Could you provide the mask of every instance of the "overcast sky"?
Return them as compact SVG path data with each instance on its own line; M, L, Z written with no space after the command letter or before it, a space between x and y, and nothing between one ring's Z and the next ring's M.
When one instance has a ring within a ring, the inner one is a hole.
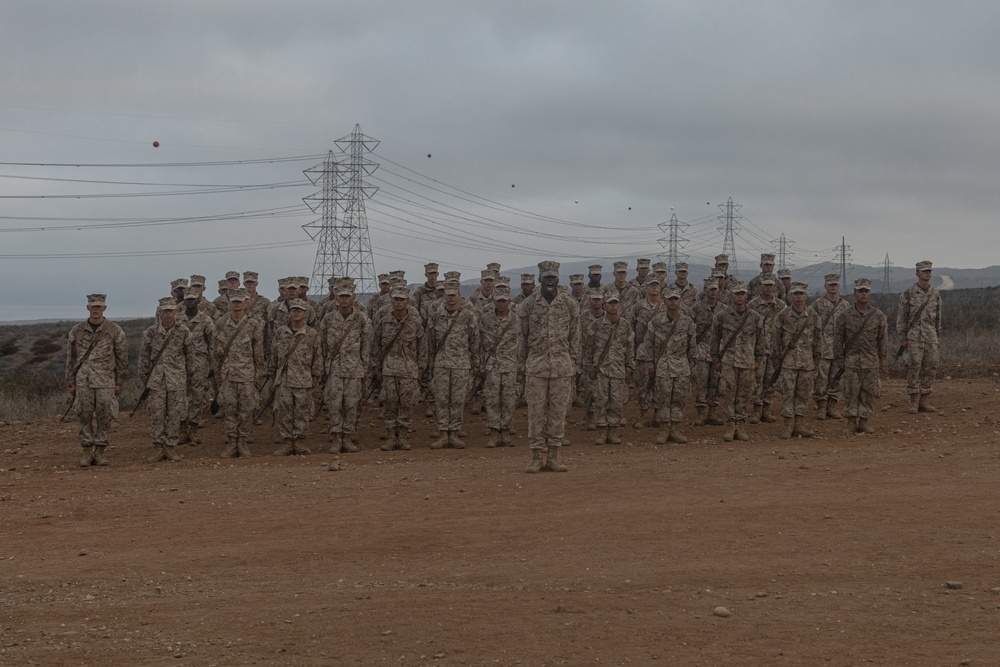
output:
M856 264L880 265L887 253L897 267L930 258L939 266L969 268L993 265L1000 180L1000 44L995 35L1000 5L990 2L491 2L293 2L34 1L0 3L0 257L0 320L83 316L86 293L108 292L110 317L149 314L174 277L205 273L212 284L228 270L258 270L266 295L284 275L312 275L316 248L301 227L317 218L301 201L318 190L302 175L358 125L380 143L370 158L381 165L367 182L381 189L366 203L377 272L401 267L415 283L428 259L473 278L489 260L520 268L550 256L563 261L655 256L666 233L656 226L677 215L693 262L722 251L718 206L732 196L743 216L735 242L741 275L749 278L761 252L784 233L792 267L830 260L844 236ZM237 251L184 254L187 249L237 247ZM300 158L262 165L232 162ZM134 256L149 251L182 253Z

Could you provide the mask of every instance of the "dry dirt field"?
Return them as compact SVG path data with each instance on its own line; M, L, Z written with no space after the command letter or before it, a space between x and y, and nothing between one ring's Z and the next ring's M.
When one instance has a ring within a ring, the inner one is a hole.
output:
M183 447L184 463L148 465L148 423L144 416L114 426L109 468L78 469L75 424L43 421L0 424L0 665L1000 665L1000 483L998 391L996 380L942 380L934 397L938 414L907 416L902 384L896 379L884 388L874 436L844 437L843 422L809 422L818 430L815 439L779 440L780 424L751 427L752 443L721 443L721 427L688 428L689 445L656 446L653 431L627 429L622 446L595 446L574 422L564 457L570 473L527 475L524 413L519 411L517 448L484 450L480 417L470 417L467 450L429 451L429 422L417 419L411 452L378 452L372 411L365 412L364 450L354 455L274 458L271 427L258 428L250 460L220 460L221 423L212 423L203 446Z

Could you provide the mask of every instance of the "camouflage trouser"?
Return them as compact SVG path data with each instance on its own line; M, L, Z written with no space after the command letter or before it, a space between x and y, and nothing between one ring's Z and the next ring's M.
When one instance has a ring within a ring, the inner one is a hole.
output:
M670 422L683 422L686 402L691 391L691 376L673 377L658 376L656 378L656 420L662 424Z
M692 365L693 393L696 407L708 407L717 404L717 396L719 392L720 376L715 370L711 361L696 360Z
M325 398L329 419L329 433L334 434L351 434L356 432L356 427L359 415L359 408L363 391L364 378L348 378L332 376L327 379L325 390Z
M657 383L650 384L649 379L649 372L652 366L652 361L647 361L637 360L634 375L634 382L637 389L637 400L639 409L643 410L647 409L652 405L658 404L656 393Z
M629 395L628 382L626 378L611 378L599 372L593 386L593 393L594 399L592 405L596 426L601 427L616 427L620 425L622 417L622 408Z
M836 364L834 359L819 359L816 366L813 398L817 401L824 400L839 401L841 394L841 389L843 381L842 377L835 383L831 385L830 381L836 373Z
M770 356L757 358L759 366L755 374L755 385L753 395L753 404L759 407L763 405L770 406L773 401L776 387L780 384L780 381L773 383L764 390L764 384L768 382L773 374L775 369L772 363Z
M778 382L781 386L782 400L782 406L781 413L783 417L791 418L795 416L806 416L809 408L813 387L814 370L807 370L787 368L782 368Z
M314 407L313 388L298 388L281 385L276 388L273 409L275 421L280 435L282 439L302 439L306 437L308 426Z
M436 368L431 379L431 388L434 396L436 417L439 431L451 431L456 432L461 429L463 422L465 402L469 396L471 380L469 369Z
M870 418L874 411L874 400L880 396L880 379L878 369L857 369L847 368L844 373L844 386L845 409L843 413L845 417L855 417Z
M208 376L209 368L207 362L198 361L193 372L188 378L187 395L188 408L187 413L187 423L199 426L203 423L204 410L210 402L210 382Z
M923 347L911 343L906 350L907 376L907 393L912 395L917 394L930 394L932 390L932 385L936 377L937 366L939 361L939 346L928 345Z
M492 370L487 372L483 388L483 393L487 417L487 426L492 429L503 430L510 429L519 391L515 372L502 373Z
M382 384L382 393L381 398L383 402L382 414L385 425L389 428L401 427L409 429L411 421L409 412L419 401L420 392L418 379L414 377L384 376Z
M179 439L180 423L187 413L188 405L186 391L182 390L151 389L147 403L150 419L153 445L177 446Z
M226 381L221 383L219 387L218 402L224 414L225 424L224 428L226 437L244 440L250 436L251 431L259 404L259 393L253 382L240 382Z
M109 442L109 431L114 412L115 398L113 387L90 387L86 385L77 385L76 390L76 412L79 417L79 438L81 446L85 447L96 446L107 446Z
M586 372L580 372L575 377L573 385L575 391L571 400L579 400L585 403L591 400L591 396L593 385Z
M719 397L722 405L723 419L728 420L745 421L748 417L749 409L755 383L755 370L751 368L738 368L728 364L723 364L720 375L719 388Z
M527 376L525 384L525 393L528 415L528 435L530 448L537 449L561 446L565 430L566 417L572 391L573 377L553 378Z

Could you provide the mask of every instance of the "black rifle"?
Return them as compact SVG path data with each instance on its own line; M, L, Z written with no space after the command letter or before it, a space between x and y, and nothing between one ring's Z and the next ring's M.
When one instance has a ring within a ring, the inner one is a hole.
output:
M71 395L67 402L67 406L65 410L62 415L58 419L58 421L62 422L64 421L75 404L76 399L76 395Z
M130 413L129 417L132 418L139 409L144 402L148 396L150 392L150 388L146 387L141 394L134 409Z

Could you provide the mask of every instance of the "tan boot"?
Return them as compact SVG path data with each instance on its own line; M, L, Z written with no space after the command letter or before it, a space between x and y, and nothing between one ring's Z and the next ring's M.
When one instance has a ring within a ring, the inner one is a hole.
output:
M500 433L498 429L494 429L490 428L489 431L489 436L487 441L485 445L487 449L488 448L496 448L501 446L500 439Z
M855 435L858 431L858 418L849 416L847 419L847 424L845 428L845 436L851 436Z
M718 406L709 407L707 416L706 420L706 424L715 426L724 425L724 422L718 418L717 414Z
M602 445L607 444L607 427L597 427L597 434L593 441L595 445Z
M340 454L343 450L344 437L342 433L331 433L331 444L328 451L332 454Z
M81 467L88 467L92 465L94 461L95 447L93 446L83 446L82 448L81 457L77 464Z
M741 441L749 441L751 438L746 432L744 428L744 423L741 419L741 421L736 422L735 426L734 435L736 440Z
M723 436L723 440L726 442L730 442L734 441L736 428L735 421L730 420L727 424Z
M355 434L342 433L341 436L342 440L341 451L347 453L355 453L359 451L359 447L355 442L353 437Z
M761 414L762 406L756 406L756 405L752 407L752 411L749 420L749 424L759 424L761 420Z
M649 425L647 421L647 409L640 409L638 418L633 424L633 428L638 429L642 429Z
M585 421L583 425L583 430L588 431L593 431L597 429L597 427L592 413L588 413L585 418Z
M543 449L537 448L532 450L532 460L526 470L526 473L530 473L532 474L540 472L543 468L545 464L545 460L543 454Z
M818 420L827 420L827 400L819 400L816 402L817 406L817 412L815 418Z
M513 429L507 429L505 430L501 430L500 434L501 440L501 445L507 447L511 447L515 446L512 437L514 433Z
M858 423L857 428L858 432L869 434L875 434L875 430L870 426L868 422L868 418L862 418L864 417L858 419Z
M805 418L797 415L794 420L793 435L805 438L809 438L814 435L812 431L805 429L804 424Z
M104 452L106 448L106 446L99 445L94 447L93 465L102 467L110 465L104 456Z
M282 447L274 451L272 455L275 456L291 456L294 452L294 448L293 441L289 438L282 438Z
M448 437L447 441L449 447L456 449L465 449L465 443L460 439L459 435L462 431L448 431Z
M833 419L841 419L842 415L837 409L837 401L830 399L827 403L827 408L826 413L828 418Z
M411 447L408 441L408 428L401 426L396 428L395 443L396 449L407 451L411 449Z
M929 394L920 394L919 397L918 407L918 411L921 412L933 413L937 411L935 407L929 404L928 401Z
M165 460L169 462L179 462L183 460L183 456L177 453L174 446L164 446L164 452Z
M445 431L438 431L438 435L432 442L429 449L436 450L445 448L448 444L448 433Z
M189 423L188 431L189 435L189 440L188 444L192 446L202 444L201 438L197 436L197 432L199 428L199 425L195 423Z
M670 424L668 436L669 440L677 444L686 444L689 440L679 431L680 422L671 422Z
M761 411L761 417L760 421L764 423L774 423L776 419L770 410L770 406L768 404L764 404Z
M917 414L919 411L919 407L920 395L916 394L910 394L910 403L907 411L909 415L910 414Z
M233 458L238 456L238 449L237 444L235 439L228 437L226 439L226 447L220 455L220 458Z
M609 426L607 432L607 442L610 444L622 444L622 439L617 435L618 427Z
M293 439L293 453L297 455L303 456L311 454L311 450L307 447L301 442L301 438L296 438L298 439Z
M379 435L379 439L387 441L385 442L387 443L379 447L383 451L390 451L395 449L396 431L394 426L387 426L385 433Z
M544 467L544 469L554 472L567 472L568 468L558 460L559 447L548 447L548 455Z
M695 426L704 426L706 423L706 416L707 408L704 406L696 406L696 417L692 425Z
M151 456L145 459L145 462L149 464L154 464L166 460L165 446L161 445L154 445L155 453Z
M669 441L670 433L668 428L661 427L655 439L655 443L661 445L665 444Z
M780 436L783 439L790 439L793 435L793 419L789 417L784 417L784 429Z
M248 446L248 441L245 439L237 439L237 449L238 453L241 458L248 458L252 456L251 452Z
M191 442L189 431L188 422L182 420L180 426L179 439L178 444L181 445L187 444Z

